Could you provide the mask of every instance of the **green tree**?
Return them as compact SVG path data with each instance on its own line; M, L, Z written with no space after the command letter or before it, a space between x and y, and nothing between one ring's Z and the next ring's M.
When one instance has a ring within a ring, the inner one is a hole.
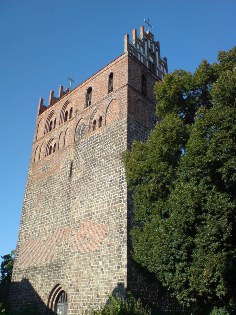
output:
M126 153L125 160L128 185L133 194L135 213L135 225L132 231L133 257L140 264L155 274L157 278L185 308L198 309L200 314L235 314L236 282L236 154L236 47L228 52L219 52L218 63L210 65L204 60L193 74L182 70L166 75L165 79L157 84L155 90L157 98L157 113L160 120L146 143L134 143L130 152Z
M112 296L114 295L109 296L109 298L104 308L100 310L89 310L84 314L89 315L151 315L151 311L142 305L141 301L136 299L128 292L126 297L124 298L123 296L117 295Z
M1 283L9 283L11 280L12 273L14 261L14 251L10 252L12 253L2 256L1 255L2 260L1 265Z
M7 308L9 292L10 288L11 279L14 261L14 251L10 252L12 253L2 256L1 255L2 260L1 264L1 268L0 287L0 313L1 311L1 306L4 310L5 309Z

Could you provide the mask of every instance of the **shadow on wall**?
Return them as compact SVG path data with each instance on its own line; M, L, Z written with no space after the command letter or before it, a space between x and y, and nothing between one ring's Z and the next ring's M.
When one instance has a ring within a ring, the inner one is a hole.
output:
M161 314L170 315L189 314L189 312L185 312L176 299L172 297L167 289L162 286L160 282L156 279L155 275L151 273L137 263L131 257L128 261L128 289L135 298L140 300L144 306L151 310L151 315L163 315Z
M11 285L9 300L9 306L7 311L6 314L13 315L28 315L47 314L54 314L48 308L39 296L33 287L28 279L22 279L22 281L20 282L12 282Z
M124 287L124 283L122 282L118 282L116 287L113 290L111 295L114 296L121 296L125 297L126 295L126 288Z
M127 294L127 290L122 282L119 282L110 295L106 303L100 312L84 312L87 314L119 314L115 310L119 309L121 305L124 310L123 314L151 314L145 310L150 309L152 315L156 314L160 315L163 314L167 315L180 314L184 314L183 312L179 312L179 306L178 308L174 302L170 303L171 300L166 293L154 280L152 275L147 275L144 271L139 269L140 268L133 263L134 273L136 279L128 289L131 293L131 295ZM7 310L6 315L36 315L43 314L52 315L56 313L51 310L56 308L54 304L58 302L58 297L64 295L60 285L55 286L54 290L51 292L48 306L44 303L27 278L22 280L21 282L12 282L11 287L9 301L9 307ZM124 301L128 301L130 306L134 305L139 308L139 313L133 313L127 312ZM67 304L64 307L62 314L66 314ZM140 298L143 307L137 302ZM50 304L50 301L54 301L55 303Z
M84 314L89 315L172 315L176 314L172 312L163 312L159 310L151 310L151 308L143 304L140 297L134 297L131 292L127 292L125 288L123 283L118 283L116 288L112 292L103 308L97 311L89 311Z

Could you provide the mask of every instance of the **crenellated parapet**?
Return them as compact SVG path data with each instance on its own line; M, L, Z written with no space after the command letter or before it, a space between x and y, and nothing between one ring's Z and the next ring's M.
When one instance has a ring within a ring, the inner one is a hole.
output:
M162 80L167 72L168 72L167 59L166 57L162 58L160 51L160 45L159 41L154 41L154 35L149 31L145 32L144 26L140 26L140 36L137 35L137 30L133 28L132 35L132 41L130 41L128 33L124 37L124 52L128 52L134 56L160 79Z
M38 115L39 115L44 112L47 108L47 106L43 104L44 99L42 98L39 99L38 108Z
M48 106L43 104L44 99L42 98L39 99L38 110L38 115L42 114L42 113L50 107L52 106L65 95L69 93L71 91L70 88L67 88L64 92L62 84L61 86L60 84L59 88L58 97L55 96L53 90L50 91L49 98Z

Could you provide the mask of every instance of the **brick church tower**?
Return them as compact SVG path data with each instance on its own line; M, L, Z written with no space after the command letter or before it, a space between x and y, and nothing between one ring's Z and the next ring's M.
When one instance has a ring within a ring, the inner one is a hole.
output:
M60 86L57 98L51 90L48 107L43 104L43 98L39 101L36 126L28 174L15 262L12 280L11 303L16 314L24 309L37 308L41 314L58 314L77 315L89 308L98 308L106 302L108 295L118 291L124 293L129 285L129 233L127 233L131 211L129 204L122 154L134 140L145 140L153 127L156 103L153 89L155 82L162 79L167 70L167 60L160 57L160 46L151 32L145 32L141 25L139 37L135 28L132 33L132 41L126 33L124 40L124 53L71 91Z

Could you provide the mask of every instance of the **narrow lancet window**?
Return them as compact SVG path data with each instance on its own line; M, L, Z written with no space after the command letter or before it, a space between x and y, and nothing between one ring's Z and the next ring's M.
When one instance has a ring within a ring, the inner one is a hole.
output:
M56 142L53 147L53 154L56 150Z
M70 177L72 177L73 169L73 160L70 164L69 178Z
M72 117L73 112L73 108L71 106L69 114L69 119L73 118Z
M113 90L113 73L110 73L108 83L108 93L112 92Z
M57 299L56 304L56 314L59 314L66 315L67 313L68 304L67 299L67 295L65 291L62 291Z
M94 120L93 123L92 130L94 131L96 128L96 120Z
M49 127L49 131L51 131L52 130L53 122L51 119Z
M98 127L99 129L102 125L102 117L100 115L98 122Z
M86 107L90 106L91 105L92 97L92 87L90 87L87 89L86 96Z
M66 122L68 119L68 110L67 112L66 110L65 115L64 121Z

